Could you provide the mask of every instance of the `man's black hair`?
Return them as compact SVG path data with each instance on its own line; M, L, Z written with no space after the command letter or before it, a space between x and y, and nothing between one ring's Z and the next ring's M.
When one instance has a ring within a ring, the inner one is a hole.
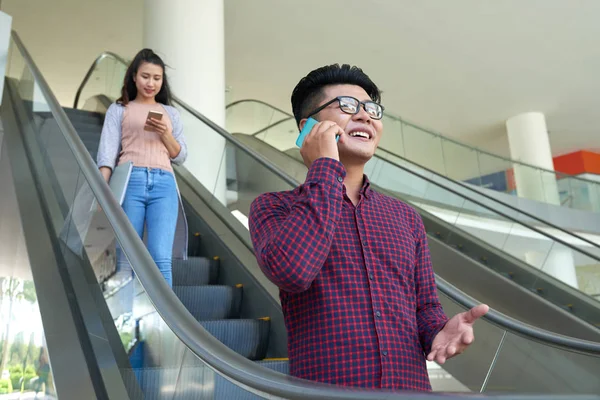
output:
M318 107L318 103L322 101L323 88L328 85L345 84L356 85L362 87L373 101L377 102L381 102L381 95L380 91L373 81L358 67L345 64L342 65L336 64L321 67L312 71L305 77L301 79L294 89L291 96L292 110L298 126L301 119L307 117L306 114Z

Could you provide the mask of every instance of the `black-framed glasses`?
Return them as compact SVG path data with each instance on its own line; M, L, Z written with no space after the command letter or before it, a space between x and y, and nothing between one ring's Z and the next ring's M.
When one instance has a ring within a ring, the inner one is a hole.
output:
M340 109L345 113L353 115L357 114L360 110L360 106L362 105L371 118L379 121L383 116L384 106L373 101L362 101L350 96L338 96L312 111L307 117L308 118L316 114L338 100Z

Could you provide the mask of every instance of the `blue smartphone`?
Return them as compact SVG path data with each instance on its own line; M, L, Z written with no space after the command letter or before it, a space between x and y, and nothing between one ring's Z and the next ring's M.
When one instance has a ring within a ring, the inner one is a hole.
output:
M318 122L317 120L311 117L310 116L307 120L296 141L296 145L301 148L305 138L308 134L309 134L312 129ZM339 135L337 135L336 138L336 142L339 141Z

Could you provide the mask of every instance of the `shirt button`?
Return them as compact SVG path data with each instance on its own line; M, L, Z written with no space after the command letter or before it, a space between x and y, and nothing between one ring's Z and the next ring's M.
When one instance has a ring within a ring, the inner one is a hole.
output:
M387 356L388 352L386 351L382 351L383 356Z
M378 318L382 316L381 315L380 311L377 311L375 314Z
M369 279L372 280L374 280L374 276L371 272L369 275Z
M343 178L340 176L337 177L338 182L341 182L339 183L343 182Z

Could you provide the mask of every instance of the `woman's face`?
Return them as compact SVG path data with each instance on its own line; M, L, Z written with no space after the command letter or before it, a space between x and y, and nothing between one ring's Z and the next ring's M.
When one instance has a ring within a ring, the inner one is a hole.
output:
M159 92L163 83L163 68L158 65L146 62L143 62L138 69L137 73L134 78L138 94L138 97L142 97L148 99L153 99Z

